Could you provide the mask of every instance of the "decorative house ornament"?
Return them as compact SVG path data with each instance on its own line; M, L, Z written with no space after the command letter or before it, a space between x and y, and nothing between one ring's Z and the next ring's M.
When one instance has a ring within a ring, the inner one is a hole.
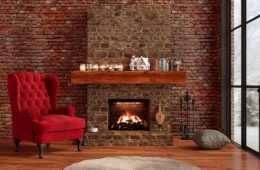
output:
M159 111L155 114L155 118L157 122L160 126L164 123L165 119L165 115L161 110L161 106L159 103L158 107Z
M129 67L130 65L130 70L134 71L135 70L150 70L150 66L149 59L148 57L142 57L144 56L138 57L132 56L131 61Z

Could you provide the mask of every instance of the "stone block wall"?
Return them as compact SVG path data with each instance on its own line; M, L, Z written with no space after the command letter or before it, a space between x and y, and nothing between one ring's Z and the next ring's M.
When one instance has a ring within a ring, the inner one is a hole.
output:
M81 117L85 117L93 120L97 116L104 120L102 113L106 112L106 108L102 107L99 115L92 114L90 110L98 109L101 99L95 93L102 96L101 91L107 97L116 98L119 94L113 92L118 91L127 94L129 90L132 91L131 97L138 98L149 96L152 98L151 103L155 103L150 110L153 110L158 101L162 101L164 105L163 111L167 114L167 120L166 125L162 130L168 131L175 135L179 135L180 115L178 111L178 98L187 90L196 97L196 109L194 122L196 129L205 128L219 128L220 114L220 0L214 0L129 0L128 2L134 5L141 4L170 5L170 14L171 40L169 44L165 44L165 56L169 56L173 58L178 57L182 62L181 68L188 72L188 83L183 86L176 85L170 86L138 85L121 87L108 85L104 86L94 85L88 87L84 85L72 85L70 82L70 71L78 69L80 63L85 63L89 61L96 61L96 58L90 58L94 51L88 51L88 5L96 5L98 0L69 0L65 1L51 0L42 1L38 0L30 1L17 0L17 1L6 0L0 2L0 122L0 137L12 137L11 118L11 113L7 95L6 80L7 74L17 71L34 71L46 74L54 74L59 76L61 83L58 99L59 105L74 104L78 110L77 114ZM97 144L95 138L99 138L103 140L108 139L107 145L113 142L120 144L121 135L114 135L115 137L100 134L100 136L89 135L90 144ZM99 3L106 5L118 5L122 4L122 0L99 0ZM123 63L127 63L129 53L125 52L120 55ZM125 134L125 139L130 138L136 141L142 136ZM138 53L143 52L144 44L140 43ZM99 52L97 56L108 56ZM107 44L103 43L102 48L107 48ZM159 136L155 138L167 138L167 136ZM130 142L129 145L136 145L136 142ZM89 126L96 125L94 120ZM148 136L146 139L153 138L146 134L141 134ZM92 99L87 97L92 94ZM105 144L101 140L100 145ZM125 37L121 37L123 41ZM142 142L146 144L146 140Z
M174 129L179 129L178 111L179 109L178 104L179 98L179 94L181 87L175 87L175 90L171 90L171 86L167 85L90 85L88 88L88 127L98 127L100 132L101 133L86 133L87 138L86 143L89 145L158 145L173 145L173 135ZM124 131L108 130L108 99L150 99L150 131ZM161 103L162 107L162 112L164 112L166 116L164 124L160 127L157 123L155 119L155 115L158 110L158 104ZM117 136L121 136L119 141L117 140Z
M88 35L88 62L92 63L107 64L105 63L118 64L123 64L125 69L129 69L129 65L132 55L149 57L151 62L152 58L164 57L168 59L172 59L173 55L172 53L173 39L171 28L171 20L170 22L171 9L169 5L149 5L145 4L109 5L102 4L104 5L92 5L88 6L88 25L87 29Z
M103 145L172 145L173 130L174 124L174 116L178 111L178 107L174 106L179 101L178 96L171 95L171 86L149 85L111 85L105 86L101 85L95 86L88 86L88 125L91 127L98 127L102 135L99 139L100 133L94 134L86 133L88 144ZM87 29L88 35L88 58L87 62L92 64L96 63L103 64L107 63L114 64L123 64L125 71L129 69L129 65L132 55L149 57L150 61L154 58L164 57L170 60L174 60L172 51L173 41L170 18L171 12L169 5L142 4L112 5L92 5L88 6L88 25ZM108 99L150 99L150 110L152 111L150 115L150 131L115 131L108 130ZM163 127L159 127L155 120L156 107L161 103L166 116L166 120ZM122 136L115 144L116 136ZM98 136L92 141L93 136ZM166 106L168 109L165 113Z

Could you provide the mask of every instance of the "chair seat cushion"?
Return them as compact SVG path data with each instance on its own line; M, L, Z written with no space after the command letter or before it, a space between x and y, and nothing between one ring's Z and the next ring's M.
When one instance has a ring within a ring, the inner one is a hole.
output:
M85 127L85 123L84 119L76 117L74 117L63 115L45 115L44 117L43 115L39 121L34 121L34 131L38 133L54 132L61 131L65 131L77 129L81 129Z

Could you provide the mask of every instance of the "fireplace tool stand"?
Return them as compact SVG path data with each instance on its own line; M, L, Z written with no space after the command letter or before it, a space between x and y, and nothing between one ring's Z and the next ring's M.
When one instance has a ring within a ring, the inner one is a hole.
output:
M192 134L194 134L194 126L195 128L194 121L194 112L193 112L195 109L194 104L195 106L195 99L191 97L188 93L188 91L186 91L186 94L180 98L180 102L181 120L181 127L182 137L181 139L185 140L189 140L193 137L189 135L190 130L192 130ZM192 112L192 123L191 121L190 122L191 114ZM183 106L184 104L184 108ZM191 126L191 122L192 124Z

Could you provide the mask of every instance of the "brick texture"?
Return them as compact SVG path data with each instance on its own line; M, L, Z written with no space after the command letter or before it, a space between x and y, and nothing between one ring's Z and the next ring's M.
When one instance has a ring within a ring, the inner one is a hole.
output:
M94 115L88 115L89 108L86 106L91 102L86 95L95 93L96 89L100 89L109 94L109 90L115 90L116 86L92 86L88 88L84 85L74 85L70 84L70 71L78 69L79 63L84 63L88 61L87 14L88 5L98 4L97 2L105 4L123 4L118 0L69 0L65 1L55 0L48 0L44 1L34 0L1 0L0 3L0 137L12 137L11 124L11 113L7 95L6 80L7 74L17 71L34 71L46 74L54 74L60 77L60 87L58 100L60 105L72 104L76 106L80 117L90 117ZM188 83L183 86L127 86L137 93L140 89L144 91L138 96L143 96L149 93L149 88L155 88L159 96L159 100L163 100L165 105L164 110L169 118L169 125L168 129L175 135L179 135L180 115L178 111L178 98L188 90L196 99L195 124L196 129L207 128L219 128L220 116L220 5L221 1L216 0L129 0L127 1L132 4L168 4L171 9L170 21L172 34L171 55L173 59L177 58L182 61L181 68L188 72ZM134 140L141 137L133 135ZM125 89L119 87L119 92ZM97 90L97 95L101 92Z
M14 0L6 1L0 0L0 11L0 80L0 137L8 137L12 136L11 127L11 113L8 99L7 88L7 74L19 71L33 71L45 74L53 74L58 76L60 80L60 86L58 98L59 105L64 105L71 104L76 106L78 111L78 115L82 117L86 117L85 110L85 103L84 99L86 98L85 86L76 86L70 84L70 71L78 69L79 64L87 57L86 28L87 23L86 18L86 10L87 6L86 1L70 1L48 0L44 1L36 0Z

